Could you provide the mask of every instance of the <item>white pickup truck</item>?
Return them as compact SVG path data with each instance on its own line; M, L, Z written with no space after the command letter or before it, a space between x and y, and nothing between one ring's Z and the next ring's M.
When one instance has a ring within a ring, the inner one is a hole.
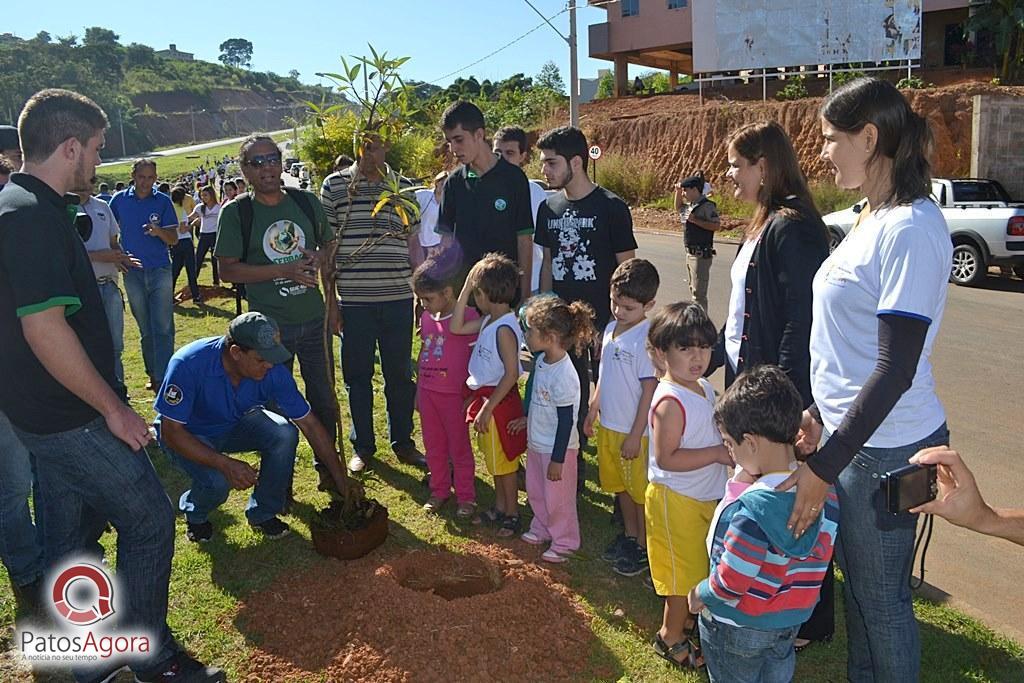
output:
M1012 269L1018 277L1024 278L1024 202L1013 201L997 181L985 179L932 179L932 194L946 219L954 248L949 281L959 285L976 285L986 278L989 265ZM829 231L831 248L835 248L848 232L861 208L862 202L850 208L823 216Z

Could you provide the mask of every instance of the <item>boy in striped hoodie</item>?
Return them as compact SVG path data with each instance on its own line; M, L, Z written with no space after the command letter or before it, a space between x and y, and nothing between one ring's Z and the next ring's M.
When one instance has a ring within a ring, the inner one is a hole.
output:
M692 589L688 597L690 613L700 613L701 644L711 683L742 681L792 681L795 667L794 641L801 626L816 605L837 534L838 506L834 491L830 491L818 521L797 539L787 527L796 491L776 492L775 487L788 477L796 466L794 447L802 415L801 397L788 377L776 366L759 366L742 374L715 407L715 420L738 467L756 481L736 497L724 499L715 512L708 538L710 576Z

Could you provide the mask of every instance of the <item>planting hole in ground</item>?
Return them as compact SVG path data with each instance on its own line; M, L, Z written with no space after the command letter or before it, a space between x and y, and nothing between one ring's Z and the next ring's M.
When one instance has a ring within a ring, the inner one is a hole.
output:
M401 586L417 591L431 593L450 601L494 592L501 588L503 581L501 573L480 558L444 552L414 552L395 565L398 581Z

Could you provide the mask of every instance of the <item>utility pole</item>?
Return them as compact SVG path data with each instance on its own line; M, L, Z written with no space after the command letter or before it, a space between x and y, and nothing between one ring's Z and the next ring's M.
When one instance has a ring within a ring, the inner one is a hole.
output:
M570 109L570 125L578 126L579 88L576 34L576 0L568 0L568 6L570 26L569 36L565 36L551 23L549 19L534 6L530 0L524 0L529 7L545 21L567 44L570 50L570 82L569 87Z
M569 35L568 40L570 52L570 82L569 87L570 109L570 125L578 128L579 120L579 89L577 43L576 4L576 0L568 0L569 18Z

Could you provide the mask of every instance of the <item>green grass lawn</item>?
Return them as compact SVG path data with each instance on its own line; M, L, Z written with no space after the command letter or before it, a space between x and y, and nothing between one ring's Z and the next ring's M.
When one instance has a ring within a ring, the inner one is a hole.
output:
M155 155L151 157L157 161L157 166L159 181L172 181L181 175L194 170L209 157L211 160L220 159L227 155L231 157L237 156L240 143L229 143L189 153L182 153L166 155ZM113 189L114 183L119 181L127 183L131 176L131 161L97 168L97 182L107 182ZM278 143L291 137L291 133L279 133L272 136Z
M328 502L324 494L316 492L310 450L303 440L295 479L296 511L286 518L295 533L279 541L263 541L246 524L243 509L249 493L233 492L226 504L211 517L216 529L213 542L198 547L184 539L184 518L178 517L171 584L169 622L178 639L201 659L224 667L234 681L249 673L258 638L250 633L239 613L242 603L283 576L305 569L329 565L312 550L308 525L314 509ZM579 672L577 680L668 681L703 681L704 675L678 673L652 655L647 641L660 624L661 602L639 580L618 577L598 557L615 532L608 522L612 499L598 490L594 453L586 453L588 485L581 498L582 551L567 566L568 584L592 616L591 625L595 637L589 659L591 669ZM921 626L924 681L1024 681L1024 649L952 609L917 600L916 607ZM382 447L377 474L364 479L368 493L389 507L393 533L384 548L445 547L456 550L470 539L501 543L479 528L453 521L450 506L446 517L429 518L419 510L428 495L418 470L400 464ZM797 681L845 681L846 636L842 624L842 603L839 599L837 636L831 645L814 646L798 657ZM216 299L198 308L189 303L176 308L177 345L200 337L222 334L234 310L232 300ZM126 323L124 363L135 409L150 419L153 415L149 397L142 387L145 381L136 328L129 314ZM187 486L187 480L155 447L149 452L173 502ZM0 580L0 649L10 651L13 631L13 599L6 578ZM0 680L29 680L10 654L0 658ZM377 372L377 444L387 443L382 388ZM494 497L486 473L476 482L480 503L486 506ZM103 536L109 562L114 563L116 534ZM200 281L209 285L210 269L203 269Z

